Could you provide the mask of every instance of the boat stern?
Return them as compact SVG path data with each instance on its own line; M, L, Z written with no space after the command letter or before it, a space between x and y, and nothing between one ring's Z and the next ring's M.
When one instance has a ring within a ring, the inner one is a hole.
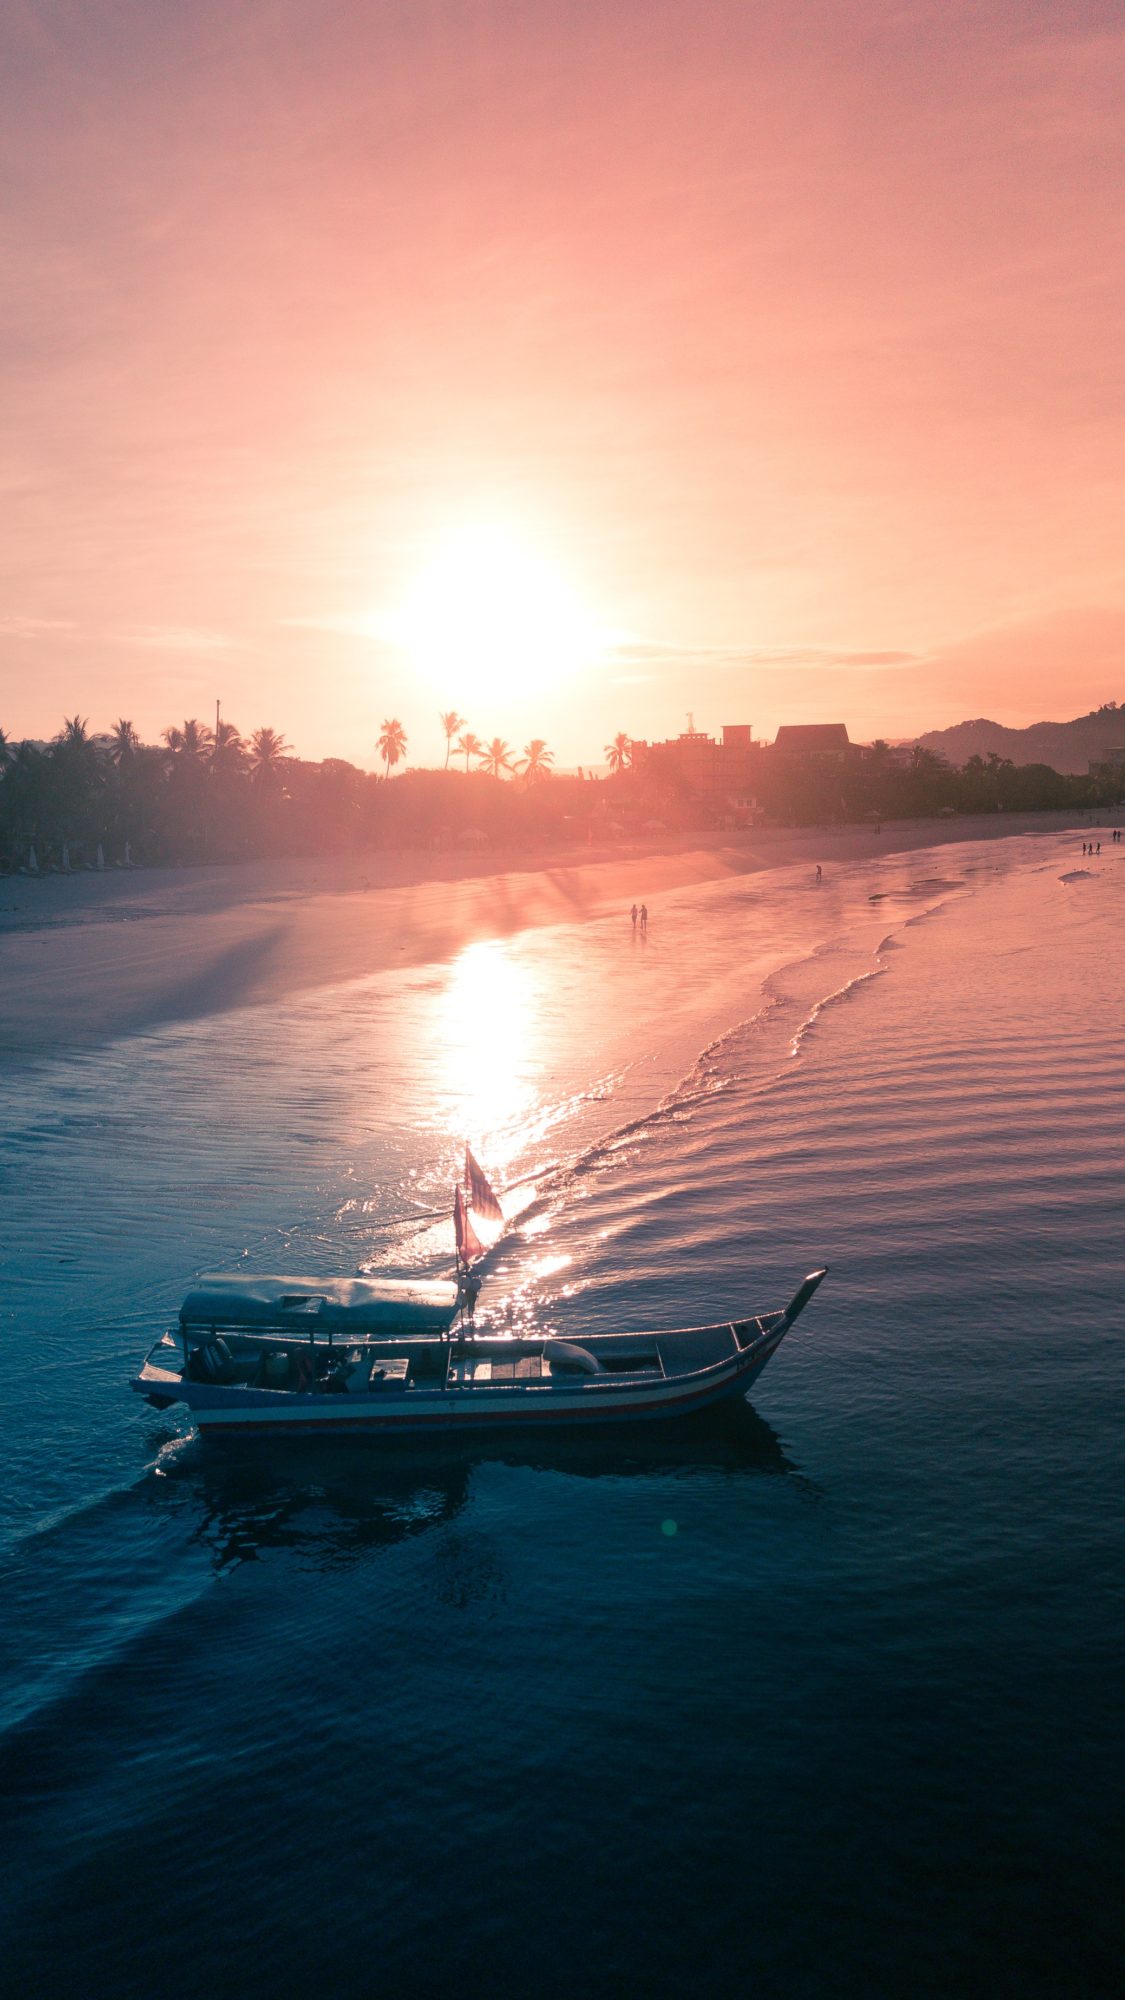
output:
M166 1333L148 1352L139 1372L130 1382L131 1388L157 1409L164 1409L183 1398L183 1354L172 1334Z

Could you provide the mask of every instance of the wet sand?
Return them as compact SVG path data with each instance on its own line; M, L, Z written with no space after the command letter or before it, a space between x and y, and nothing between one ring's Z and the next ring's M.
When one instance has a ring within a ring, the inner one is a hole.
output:
M392 967L441 961L478 939L597 916L664 891L736 874L820 863L829 877L834 866L951 842L1075 828L1077 843L1087 826L1076 816L1051 813L897 822L874 828L771 829L708 838L699 834L543 855L380 854L177 869L148 869L0 880L0 1056L9 1061L93 1044L158 1025L342 983Z

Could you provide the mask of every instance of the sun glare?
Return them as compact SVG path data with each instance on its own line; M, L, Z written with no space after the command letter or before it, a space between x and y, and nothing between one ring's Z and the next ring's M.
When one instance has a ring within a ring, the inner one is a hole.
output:
M537 695L595 659L600 649L599 633L561 570L504 528L483 525L462 529L450 536L416 577L399 612L389 622L388 636L406 652L417 671L441 693L460 699Z

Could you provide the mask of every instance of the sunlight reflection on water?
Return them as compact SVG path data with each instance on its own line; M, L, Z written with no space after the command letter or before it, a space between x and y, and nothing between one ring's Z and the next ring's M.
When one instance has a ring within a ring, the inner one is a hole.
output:
M537 1108L538 1083L544 1062L544 1015L532 962L503 939L470 944L455 960L439 1000L434 1039L438 1064L438 1086L430 1122L443 1132L463 1130L473 1147L486 1149L495 1167L507 1171L516 1148L523 1142L526 1122Z

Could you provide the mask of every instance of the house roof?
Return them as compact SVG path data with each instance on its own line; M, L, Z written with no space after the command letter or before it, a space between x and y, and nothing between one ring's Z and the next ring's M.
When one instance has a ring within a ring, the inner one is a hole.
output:
M774 748L782 753L805 756L837 755L851 747L846 725L842 723L831 724L782 726L778 728Z

